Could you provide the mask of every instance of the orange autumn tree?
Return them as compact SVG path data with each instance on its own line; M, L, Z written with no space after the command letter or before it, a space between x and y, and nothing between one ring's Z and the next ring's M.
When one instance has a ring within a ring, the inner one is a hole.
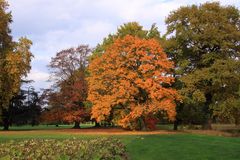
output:
M158 41L154 39L142 39L128 35L126 36L115 40L113 44L108 47L102 56L96 58L90 63L89 67L90 77L88 78L89 86L89 91L88 100L92 102L93 105L92 110L92 118L96 119L98 122L102 121L111 120L124 128L136 130L146 129L146 122L153 117L156 118L161 114L166 113L170 120L174 120L176 114L175 107L176 106L175 101L179 99L179 96L176 90L169 88L174 81L174 78L169 74L173 67L173 63L167 59L167 55L163 51Z

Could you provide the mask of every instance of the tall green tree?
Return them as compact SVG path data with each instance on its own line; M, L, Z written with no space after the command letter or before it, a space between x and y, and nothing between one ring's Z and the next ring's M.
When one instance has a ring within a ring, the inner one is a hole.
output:
M204 115L202 123L204 128L211 128L211 120L213 115L217 116L215 110L219 110L219 105L224 106L223 108L228 108L228 105L223 105L226 101L226 100L239 98L240 97L236 94L240 84L239 62L240 54L240 19L239 10L233 6L222 6L217 1L212 3L205 3L199 6L195 5L180 8L177 10L170 13L166 20L167 28L167 32L166 37L168 37L164 47L169 56L176 63L175 76L178 77L177 86L184 97L184 105L181 107L186 107L188 106L200 108L200 110ZM180 109L180 111L185 109Z
M18 42L13 42L11 34L10 36L11 31L9 26L12 21L12 17L10 12L7 12L8 6L7 2L3 0L0 0L0 18L1 16L0 23L0 117L3 121L4 125L4 129L8 130L8 122L5 120L3 112L4 113L8 112L8 108L10 100L12 99L14 95L18 93L20 88L22 78L27 75L31 67L30 63L33 56L31 52L30 53L30 49L32 42L26 38L20 38Z

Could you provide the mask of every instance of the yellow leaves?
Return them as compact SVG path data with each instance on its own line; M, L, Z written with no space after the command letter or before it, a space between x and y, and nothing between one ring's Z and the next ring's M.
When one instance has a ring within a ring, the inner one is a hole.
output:
M14 47L11 51L3 53L5 54L5 55L3 59L1 59L1 68L0 91L1 95L0 96L4 97L0 103L5 105L7 106L10 100L14 94L18 92L20 88L21 78L27 74L29 72L30 68L30 64L32 56L31 52L30 51L31 41L25 38L20 38L19 42L14 43Z
M13 76L20 78L21 76L25 75L29 72L31 59L33 57L30 51L30 45L32 44L31 41L25 38L20 38L19 42L17 43L16 44L15 49L13 52L9 52L6 57L6 68L7 72Z
M206 102L206 98L204 94L204 93L199 90L195 90L197 91L194 91L192 97L193 95L193 100L197 102L203 103Z
M9 53L8 55L7 53L6 62L6 69L8 73L12 75L16 74L20 74L19 67L18 69L19 64L21 61L21 56L19 54Z

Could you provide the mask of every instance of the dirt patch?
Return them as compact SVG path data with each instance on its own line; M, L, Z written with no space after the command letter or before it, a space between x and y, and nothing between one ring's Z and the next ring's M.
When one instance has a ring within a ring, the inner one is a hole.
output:
M183 130L185 131L181 131L185 133L198 134L205 135L220 136L230 137L234 137L236 136L232 134L227 132L215 130Z
M175 134L180 132L167 131L163 130L149 131L128 131L118 128L95 128L93 129L70 129L52 130L41 130L23 131L1 131L0 134L3 135L14 135L19 134L17 135L32 134L61 134L80 135L147 135L166 134Z
M105 135L145 135L162 134L175 134L178 132L174 132L162 130L150 131L127 131L123 129L118 128L104 129L99 128L99 129L68 129L64 129L59 132L77 134L82 134Z
M42 135L40 134L47 135L61 134L66 135L158 135L177 134L195 134L208 135L217 136L236 137L233 134L226 132L214 130L191 130L171 131L166 130L146 131L129 131L119 128L84 128L82 129L68 129L48 130L40 130L20 131L0 131L0 135Z

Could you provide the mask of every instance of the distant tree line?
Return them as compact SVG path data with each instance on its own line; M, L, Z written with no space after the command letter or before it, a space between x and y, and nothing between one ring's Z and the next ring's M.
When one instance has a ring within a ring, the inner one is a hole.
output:
M7 128L11 125L33 125L31 126L38 125L40 122L40 115L42 110L40 102L40 98L37 91L31 90L23 90L21 89L18 94L15 95L10 101L8 108L8 110L3 110L2 117L2 123L5 129L9 129Z

